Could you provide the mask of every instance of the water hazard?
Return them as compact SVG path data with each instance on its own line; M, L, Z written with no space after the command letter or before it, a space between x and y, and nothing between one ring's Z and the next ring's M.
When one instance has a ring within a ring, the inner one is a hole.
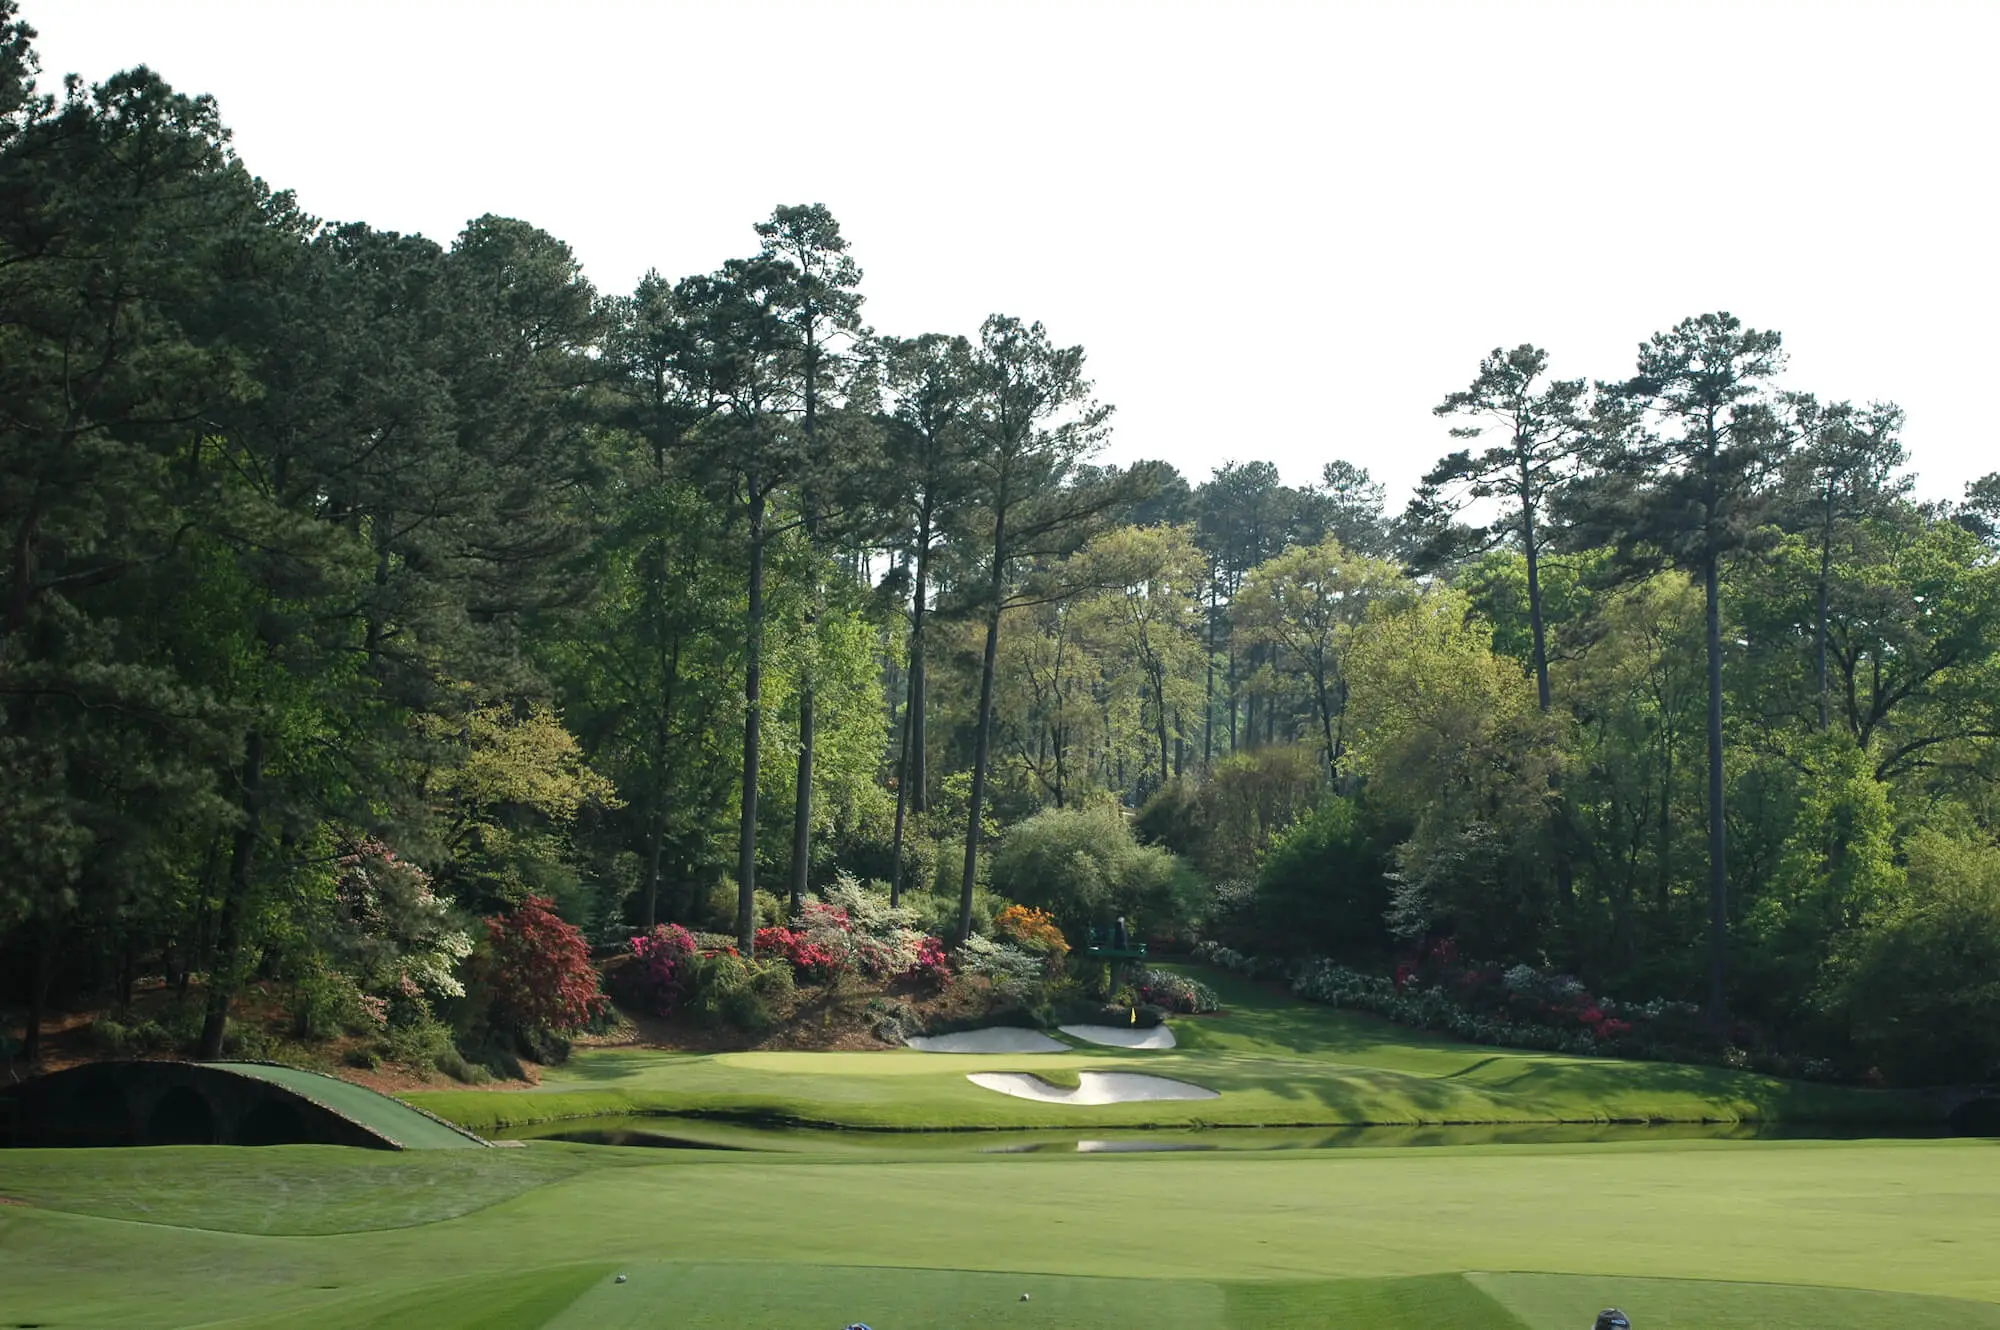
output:
M1629 1142L1913 1138L1950 1135L1948 1129L1750 1124L1497 1124L1410 1127L1211 1128L1194 1130L1023 1130L879 1132L756 1124L677 1116L614 1116L522 1125L488 1133L500 1140L553 1140L596 1145L647 1147L680 1150L927 1157L998 1154L1237 1152L1502 1145L1558 1145Z

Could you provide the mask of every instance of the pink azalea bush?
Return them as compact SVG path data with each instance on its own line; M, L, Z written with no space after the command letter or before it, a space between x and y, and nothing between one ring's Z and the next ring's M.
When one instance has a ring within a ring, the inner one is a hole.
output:
M654 1014L665 1015L675 1009L685 998L693 979L693 963L697 949L692 933L677 923L655 926L652 932L631 938L631 948L640 968L636 983L640 999Z

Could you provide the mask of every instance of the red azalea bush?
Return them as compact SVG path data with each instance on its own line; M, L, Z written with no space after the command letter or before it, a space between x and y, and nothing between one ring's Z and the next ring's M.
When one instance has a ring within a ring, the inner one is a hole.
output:
M849 948L805 928L775 926L758 929L755 936L756 953L761 956L778 956L790 963L797 975L811 982L821 981L831 977L843 968Z
M631 938L631 946L640 970L635 984L639 1001L655 1014L666 1015L684 1000L693 981L693 961L698 951L692 934L679 924L663 924L655 927L650 933Z
M942 940L934 936L924 936L920 942L916 961L906 973L936 987L942 987L951 977L949 954Z
M486 918L489 951L487 977L497 1022L521 1030L568 1030L582 1027L607 1007L609 1000L600 990L598 974L590 960L589 949L580 932L557 915L549 898L531 896L507 913Z
M911 910L888 906L886 891L865 885L843 871L827 892L827 899L807 901L790 925L760 928L755 935L758 955L780 957L789 963L797 979L810 983L832 983L856 971L876 981L915 975L941 986L950 973L948 957L942 941L913 929Z

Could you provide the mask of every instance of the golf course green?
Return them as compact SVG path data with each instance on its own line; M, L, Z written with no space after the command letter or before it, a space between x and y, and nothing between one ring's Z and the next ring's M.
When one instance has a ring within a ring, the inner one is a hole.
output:
M1550 1057L1457 1045L1247 989L1225 992L1228 1015L1175 1022L1183 1045L1173 1052L1004 1055L582 1053L542 1090L411 1096L474 1126L640 1107L719 1116L652 1120L705 1149L643 1149L536 1140L514 1149L383 1152L320 1146L0 1151L0 1326L265 1327L687 1327L691 1330L833 1330L859 1320L879 1330L958 1326L1061 1330L1225 1330L1336 1326L1364 1330L1582 1330L1602 1306L1621 1305L1641 1330L2000 1327L2000 1143L1972 1140L1727 1140L1604 1126L1579 1142L1535 1142L1533 1121L1748 1117L1890 1124L1922 1118L1920 1098L1785 1084L1711 1069ZM1047 1105L977 1090L965 1070L1136 1067L1220 1089L1210 1102L1090 1107ZM1240 1126L1247 1149L1196 1153L1083 1153L1061 1141L1144 1119L1173 1127L1188 1111ZM1497 1144L1316 1148L1368 1136L1279 1132L1283 1122L1431 1121L1500 1108ZM799 1129L772 1148L772 1123L787 1118L877 1130ZM878 1130L914 1125L997 1129L946 1136Z
M1173 1021L1180 1045L1171 1051L1131 1051L1072 1042L1074 1052L1039 1054L939 1054L900 1050L865 1053L592 1051L550 1071L533 1092L444 1091L409 1094L409 1101L476 1132L553 1120L639 1113L721 1116L869 1130L937 1130L1064 1127L1339 1126L1481 1123L1709 1122L1911 1123L1939 1113L1919 1097L1792 1082L1718 1068L1533 1053L1474 1045L1412 1031L1372 1017L1303 1004L1273 989L1205 968L1196 971L1224 999L1222 1013ZM1084 1070L1142 1072L1220 1091L1220 1098L1079 1107L1009 1098L969 1083L969 1072L1026 1071L1066 1087Z

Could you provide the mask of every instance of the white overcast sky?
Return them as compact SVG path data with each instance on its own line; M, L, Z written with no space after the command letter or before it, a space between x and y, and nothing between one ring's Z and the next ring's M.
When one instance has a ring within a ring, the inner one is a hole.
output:
M1687 315L1721 308L1786 335L1792 388L1903 405L1920 494L1945 498L2000 463L1992 405L2000 353L1995 167L2000 167L2000 4L1623 2L1133 3L572 0L532 5L492 0L23 0L43 57L44 85L148 63L184 91L214 93L249 167L320 216L449 238L486 211L524 217L569 242L600 289L626 291L648 266L679 277L755 248L751 225L779 203L826 202L865 269L866 317L882 332L965 331L994 311L1043 320L1057 339L1084 344L1100 396L1118 407L1110 460L1165 457L1198 481L1223 460L1273 459L1294 484L1345 457L1390 484L1392 507L1450 441L1430 410L1493 346L1537 342L1562 375L1623 376L1642 337Z

